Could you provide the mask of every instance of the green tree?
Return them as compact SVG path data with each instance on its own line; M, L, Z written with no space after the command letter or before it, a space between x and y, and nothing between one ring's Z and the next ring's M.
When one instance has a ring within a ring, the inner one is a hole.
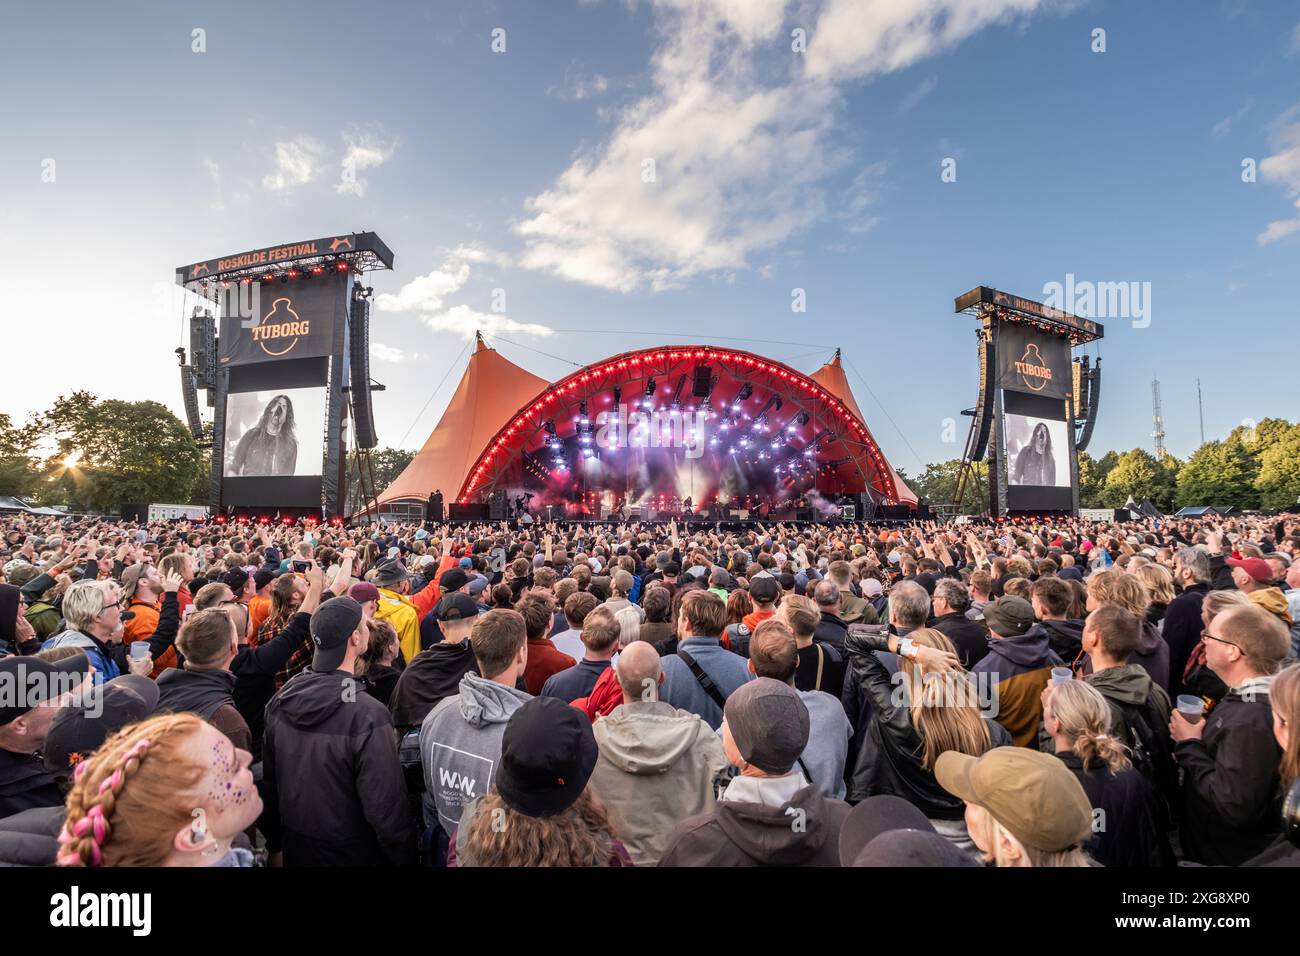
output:
M924 472L917 478L909 478L900 471L900 475L917 496L925 499L932 505L951 505L956 494L958 480L963 459L952 459L944 462L928 464ZM961 504L961 513L980 513L987 509L987 462L977 462L975 466L975 472L979 479L980 489L968 481Z
M1181 506L1230 505L1242 508L1256 507L1257 493L1253 485L1256 468L1242 441L1230 434L1228 440L1207 442L1197 449L1182 467L1178 476L1176 501Z
M14 426L9 415L0 413L0 494L6 495L27 496L33 494L38 484L38 461L31 455L34 437L29 429Z
M32 427L58 450L46 460L39 496L44 500L92 510L113 510L125 502L167 502L188 503L193 500L202 470L202 454L186 426L166 407L154 401L101 400L82 391L58 398L50 409L35 418Z
M1255 481L1255 489L1259 496L1259 507L1270 510L1281 510L1293 507L1300 498L1300 424L1291 426L1259 455L1259 468Z
M1137 502L1149 498L1160 510L1167 510L1174 496L1175 472L1169 467L1161 464L1153 455L1141 448L1136 448L1119 455L1114 467L1108 472L1101 488L1100 499L1102 508L1122 508L1130 496Z
M1106 477L1115 466L1119 456L1112 450L1095 460L1087 451L1078 453L1078 471L1080 491L1080 506L1086 508L1095 508L1104 507L1101 503L1102 491Z
M383 448L371 452L371 458L374 474L377 493L382 491L395 480L414 458L415 452L403 449ZM455 491L451 491L444 494L455 494Z

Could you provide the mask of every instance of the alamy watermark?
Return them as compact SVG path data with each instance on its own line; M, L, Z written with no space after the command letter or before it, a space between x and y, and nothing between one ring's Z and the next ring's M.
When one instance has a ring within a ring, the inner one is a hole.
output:
M628 448L683 448L687 459L697 459L703 455L706 436L707 410L694 410L666 409L643 411L629 408L625 403L620 403L616 411L601 411L596 417L597 430L594 437L594 444L601 449L612 450Z
M1052 281L1043 285L1043 302L1046 306L1091 319L1130 319L1134 328L1147 328L1151 322L1152 283L1132 281L1108 282L1077 281L1073 273L1067 273L1064 283Z
M88 681L86 673L49 672L28 668L20 663L17 668L0 674L0 708L34 708L41 705L52 706L72 705L84 709L87 717L97 718L103 714L103 695L100 689Z

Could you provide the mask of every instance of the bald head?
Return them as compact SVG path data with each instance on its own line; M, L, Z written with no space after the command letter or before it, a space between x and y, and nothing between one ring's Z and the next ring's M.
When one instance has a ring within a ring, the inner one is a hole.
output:
M658 700L658 688L663 676L660 656L650 642L637 640L633 642L620 652L616 668L617 677L623 694L623 703Z

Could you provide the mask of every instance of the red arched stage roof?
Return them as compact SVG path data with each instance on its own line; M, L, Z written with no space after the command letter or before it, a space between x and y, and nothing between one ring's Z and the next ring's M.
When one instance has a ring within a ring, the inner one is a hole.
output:
M460 502L483 501L496 489L512 496L526 490L534 493L534 504L587 502L592 512L622 497L632 506L645 503L669 509L689 495L698 508L719 497L730 501L869 492L876 502L915 504L915 496L902 483L871 436L837 358L809 376L777 361L742 350L703 346L668 346L627 352L577 370L554 384L546 384L480 343L446 413L411 465L379 497L380 504L423 499L437 487ZM709 395L695 395L697 380Z

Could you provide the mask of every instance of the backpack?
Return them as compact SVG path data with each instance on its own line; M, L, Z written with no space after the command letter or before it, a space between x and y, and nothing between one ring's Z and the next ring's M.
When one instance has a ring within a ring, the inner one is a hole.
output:
M1166 804L1168 798L1177 788L1176 766L1172 752L1172 744L1150 725L1144 708L1129 704L1120 703L1112 699L1110 703L1120 715L1125 738L1124 742L1130 748L1132 763L1152 785L1162 804Z
M419 795L425 793L426 787L419 744L420 727L414 727L402 734L399 743L399 760L409 795Z

